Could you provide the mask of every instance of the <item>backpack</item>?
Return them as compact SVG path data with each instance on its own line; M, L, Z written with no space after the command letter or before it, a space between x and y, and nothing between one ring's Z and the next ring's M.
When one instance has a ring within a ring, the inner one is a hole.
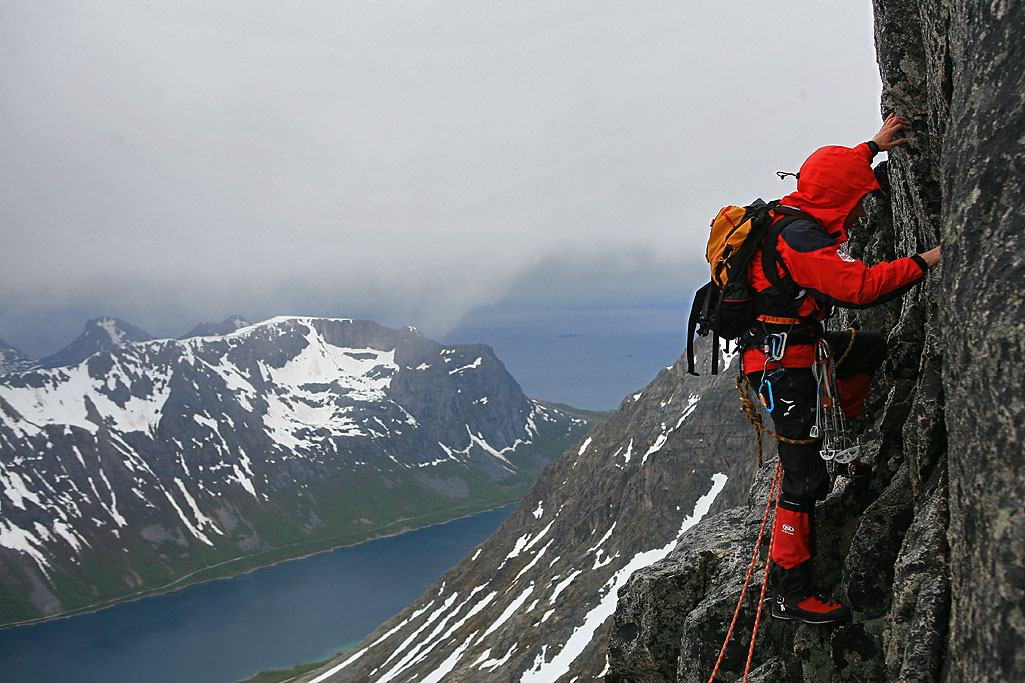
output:
M766 203L759 198L746 207L726 206L721 209L711 223L706 258L711 268L711 280L695 293L688 325L688 374L696 375L692 348L695 332L703 337L712 332L712 375L719 374L719 339L733 340L739 338L750 329L756 319L755 294L747 279L748 267L756 254L762 253L763 265L777 264L783 267L785 277L779 278L776 268L765 267L767 279L779 290L792 297L800 290L790 277L775 248L779 234L786 225L799 218L814 220L795 208L781 206L778 200ZM774 209L787 214L775 221L769 211Z

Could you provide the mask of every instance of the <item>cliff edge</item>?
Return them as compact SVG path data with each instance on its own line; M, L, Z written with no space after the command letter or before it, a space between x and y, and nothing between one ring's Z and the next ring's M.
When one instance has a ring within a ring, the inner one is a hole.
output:
M1025 266L1020 241L1025 223L1025 59L1020 37L1025 30L1025 4L1001 1L875 0L876 45L883 82L882 113L899 112L911 120L910 144L889 153L890 196L876 200L859 239L852 239L851 253L872 263L942 244L943 264L901 302L844 316L839 324L887 332L890 351L866 406L869 420L860 438L877 463L873 480L861 487L840 478L820 510L818 584L852 605L853 622L833 628L798 626L762 615L750 679L760 681L845 680L944 681L1015 680L1025 668L1025 451L1022 434L1025 411L1021 377L1025 358ZM621 593L610 638L608 681L708 681L729 623L756 539L774 462L759 474L748 505L701 521L663 561L635 573ZM732 681L743 675L758 597L758 587L751 589L717 680Z

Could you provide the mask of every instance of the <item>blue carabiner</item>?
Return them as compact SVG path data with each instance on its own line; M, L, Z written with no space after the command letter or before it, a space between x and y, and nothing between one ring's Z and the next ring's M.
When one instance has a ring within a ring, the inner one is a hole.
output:
M770 414L774 409L774 400L771 382L767 379L762 381L758 391L759 397L763 405ZM768 401L765 397L767 393L763 390L767 388Z

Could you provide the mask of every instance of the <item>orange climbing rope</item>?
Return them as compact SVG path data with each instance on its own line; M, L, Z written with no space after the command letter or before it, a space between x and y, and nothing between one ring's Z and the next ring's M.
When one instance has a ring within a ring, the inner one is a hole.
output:
M760 618L764 604L766 589L775 539L774 528L770 535L769 551L766 558L765 568L762 581L762 585L748 653L743 680L746 683L749 673L759 626ZM776 495L778 509L779 490ZM770 492L770 504L773 497ZM779 462L777 466L779 469Z
M772 503L778 496L782 478L782 465L778 459L773 478L772 485L753 554L748 569L744 584L729 628L708 683L713 683L718 671L730 640L744 600L751 576L757 560ZM754 637L757 632L757 626L761 611L761 600L755 622L755 631L752 636L752 644L748 656L747 667L750 667L751 654L753 650ZM763 577L761 599L764 599L765 587L765 577ZM774 534L770 533L770 559ZM746 667L743 681L747 680L748 671ZM766 577L768 570L768 562L766 568Z

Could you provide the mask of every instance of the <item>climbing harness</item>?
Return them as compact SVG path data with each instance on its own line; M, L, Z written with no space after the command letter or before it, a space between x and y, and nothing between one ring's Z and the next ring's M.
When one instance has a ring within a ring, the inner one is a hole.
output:
M713 683L718 672L727 647L731 639L760 550L771 507L774 499L778 506L783 471L781 463L778 458L766 507L761 524L757 540L732 620L708 683ZM754 646L763 605L774 539L774 528L770 533L769 552L766 562L758 608L756 615L744 673L743 681L747 681L753 656Z
M833 362L830 346L825 340L821 339L816 342L816 360L811 369L817 388L815 423L810 430L810 437L823 439L820 454L823 460L845 465L857 459L860 453L860 443L852 443L847 432L847 425L836 381L836 367L845 360L854 344L855 331L851 328L851 343L838 362Z

